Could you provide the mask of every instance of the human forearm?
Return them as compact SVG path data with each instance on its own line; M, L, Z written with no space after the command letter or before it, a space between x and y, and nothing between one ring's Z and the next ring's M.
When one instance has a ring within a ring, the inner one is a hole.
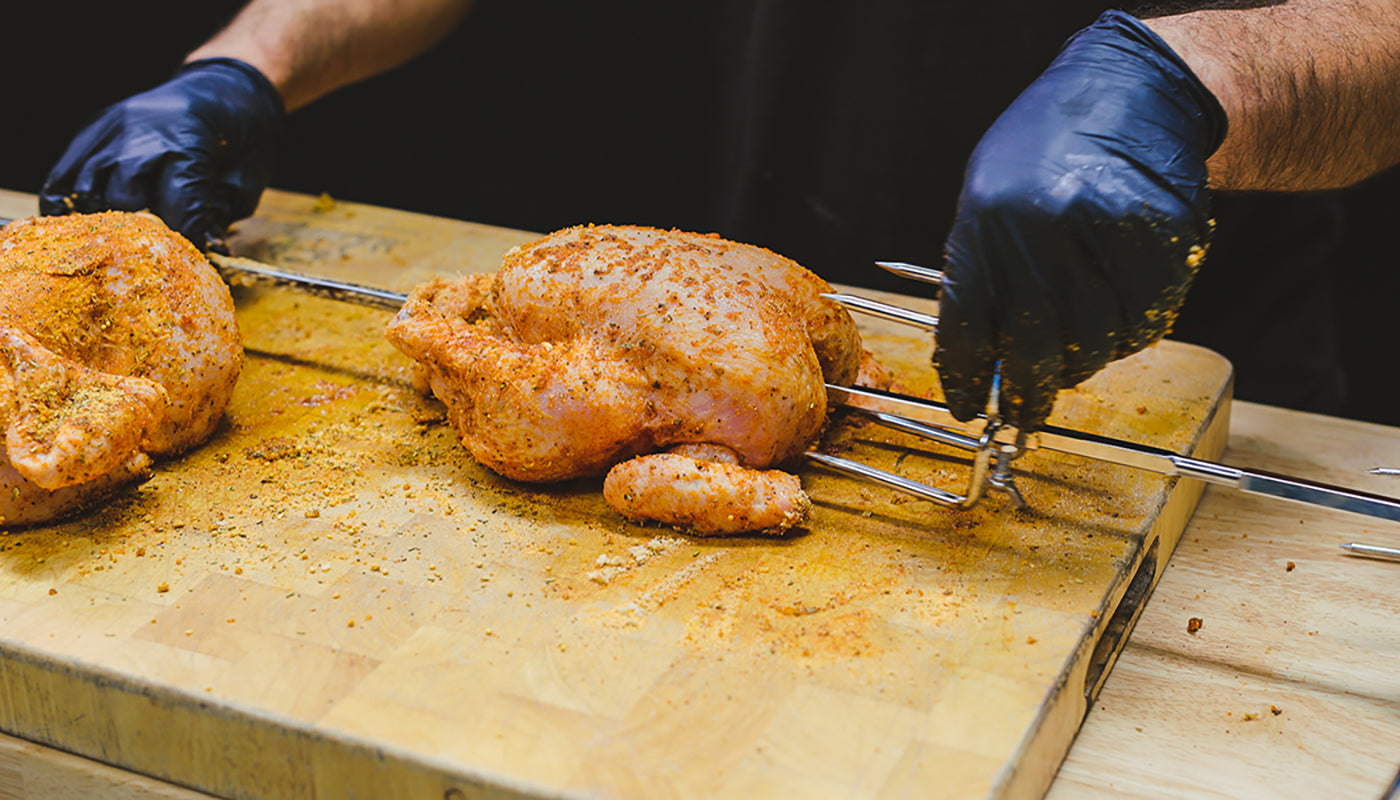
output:
M277 87L289 112L339 88L398 65L437 43L464 17L472 0L253 0L223 31L189 55L187 61L216 57L234 57L255 66Z
M1294 0L1264 7L1202 10L1145 21L1180 55L1221 102L1229 121L1227 138L1207 163L1212 187L1221 190L1308 190L1341 187L1358 181L1400 161L1400 4L1389 0Z

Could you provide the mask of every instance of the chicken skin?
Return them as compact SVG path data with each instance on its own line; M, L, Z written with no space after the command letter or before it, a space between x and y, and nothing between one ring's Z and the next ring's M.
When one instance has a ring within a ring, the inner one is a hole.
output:
M221 418L243 363L242 343L228 289L199 251L151 214L110 212L19 220L0 230L0 426L4 432L4 454L0 461L0 525L11 526L51 521L79 509L148 472L153 458L177 454L207 439Z
M549 482L608 472L603 494L613 507L629 518L661 521L702 534L782 531L803 519L811 505L794 476L771 469L794 459L818 439L828 419L824 381L851 384L861 366L862 350L854 322L840 306L819 296L830 286L794 262L761 248L703 235L638 227L588 226L562 230L507 252L498 273L419 285L385 332L391 343L422 366L427 388L448 405L450 420L471 454L485 466L516 481Z

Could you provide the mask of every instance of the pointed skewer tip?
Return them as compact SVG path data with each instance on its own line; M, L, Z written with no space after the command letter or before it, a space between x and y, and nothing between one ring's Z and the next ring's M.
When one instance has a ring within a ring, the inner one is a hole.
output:
M918 281L931 284L941 284L944 276L943 272L939 270L897 261L875 261L876 265L896 275Z

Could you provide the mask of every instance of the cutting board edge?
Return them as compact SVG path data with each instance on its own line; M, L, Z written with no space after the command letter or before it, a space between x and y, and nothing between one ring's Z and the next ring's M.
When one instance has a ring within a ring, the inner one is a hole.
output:
M1133 555L1133 568L1122 571L1120 580L1106 596L1097 616L1098 623L1073 656L1074 664L1051 690L1051 698L1043 704L1039 721L1032 726L1018 756L1009 760L990 796L1002 800L1038 800L1045 795L1101 688L1165 570L1206 488L1201 481L1176 479L1161 508ZM1233 367L1221 357L1229 372L1211 405L1212 409L1188 455L1207 460L1220 460L1228 442L1234 383ZM1086 686L1093 661L1091 657L1117 618L1125 621L1121 631L1117 630L1101 674L1087 691L1080 691ZM1154 544L1156 552L1146 591L1129 593Z
M363 795L388 800L429 796L517 799L558 795L552 788L480 773L467 767L282 716L149 683L99 665L64 662L10 641L0 643L0 733L217 797L265 799ZM169 757L180 752L209 754L201 770L185 770L185 761ZM101 709L106 719L81 726L63 725L62 720L92 715ZM113 742L72 734L73 730L113 732ZM268 754L256 768L231 753ZM18 711L15 698L19 698L29 714ZM250 787L249 775L259 776Z

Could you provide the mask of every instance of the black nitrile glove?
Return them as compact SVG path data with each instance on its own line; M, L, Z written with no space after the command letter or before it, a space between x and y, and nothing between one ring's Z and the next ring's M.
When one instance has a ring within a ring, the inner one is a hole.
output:
M45 215L149 209L201 248L223 249L221 238L231 222L251 215L269 181L284 117L282 99L271 83L256 68L234 58L216 58L189 63L169 82L110 106L75 138L47 178L40 195L40 212Z
M1113 361L1144 348L1168 333L1206 248L1211 230L1205 161L1225 137L1226 118L1217 100L1160 38L1132 16L1111 10L1069 40L1053 63L991 126L970 157L955 221L945 246L946 264L935 359L950 410L964 421L985 410L998 363L1002 379L998 410L1003 421L1030 432L1044 424L1059 390L1077 384Z

